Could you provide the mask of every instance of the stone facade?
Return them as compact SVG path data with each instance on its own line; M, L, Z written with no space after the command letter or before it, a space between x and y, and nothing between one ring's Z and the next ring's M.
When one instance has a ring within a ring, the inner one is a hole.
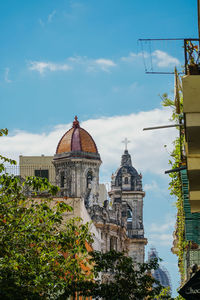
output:
M102 244L102 251L108 251L112 249L119 251L127 251L129 256L130 256L138 263L144 263L145 247L147 240L144 236L143 217L143 197L146 195L142 189L142 176L137 173L136 169L132 166L131 157L127 150L125 150L121 160L121 166L117 169L116 173L112 175L111 182L111 190L109 193L111 206L109 205L109 201L105 201L102 208L98 203L88 208L89 213L96 227L101 230Z
M54 156L53 163L55 167L56 177L56 183L60 188L60 195L70 197L77 197L84 198L86 206L90 206L93 203L97 203L98 199L99 173L99 167L101 163L100 156L95 154L91 155L87 158L87 153L81 152L83 153L77 153L77 157L70 155L72 153L67 153L57 154Z
M143 199L145 194L142 188L142 175L138 173L132 165L131 157L127 149L123 153L121 160L121 165L116 172L112 176L110 196L113 204L117 202L117 203L121 203L122 214L125 219L125 225L127 229L127 235L129 240L128 253L135 261L140 262L144 262L144 247L148 241L144 238L143 215Z
M113 249L119 251L125 251L138 263L144 262L144 249L147 241L144 237L143 218L143 199L145 194L142 188L142 175L138 173L132 165L131 157L126 148L121 159L121 165L111 177L111 189L109 193L109 197L102 199L103 194L105 198L105 193L102 193L103 189L99 184L99 168L101 164L101 159L95 143L90 135L84 131L84 138L82 133L84 129L81 128L76 117L71 129L63 136L58 145L56 154L54 156L53 163L55 167L56 177L56 182L60 189L60 196L83 199L87 211L101 236L101 251L105 252ZM92 149L92 152L84 151L86 149ZM85 138L86 134L88 134L86 140ZM84 149L81 148L84 144Z
M126 148L123 154L120 166L111 178L111 190L107 195L105 185L99 183L99 170L101 163L100 155L94 141L87 131L80 127L76 116L72 128L64 134L57 146L56 153L53 158L53 164L55 168L55 182L60 188L60 197L70 200L72 207L74 201L76 209L75 215L79 215L85 222L91 220L96 229L92 231L97 234L95 250L100 248L103 253L113 249L117 251L124 251L135 260L136 263L144 263L144 250L147 240L144 236L143 217L143 199L145 194L142 188L142 175L138 173L132 165L131 157Z

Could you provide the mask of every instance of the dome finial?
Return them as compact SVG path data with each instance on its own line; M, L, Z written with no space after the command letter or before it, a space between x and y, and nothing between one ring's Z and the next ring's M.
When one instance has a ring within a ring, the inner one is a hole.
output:
M80 127L79 123L78 118L76 115L73 122L73 128L79 128Z

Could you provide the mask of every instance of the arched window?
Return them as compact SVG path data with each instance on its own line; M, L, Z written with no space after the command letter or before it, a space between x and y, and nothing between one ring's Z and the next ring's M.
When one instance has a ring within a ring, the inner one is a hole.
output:
M129 205L127 205L127 222L132 222L132 211Z
M90 169L87 174L87 188L90 188L90 184L91 184L93 177L92 172Z
M124 183L126 184L130 183L128 181L128 177L125 177Z

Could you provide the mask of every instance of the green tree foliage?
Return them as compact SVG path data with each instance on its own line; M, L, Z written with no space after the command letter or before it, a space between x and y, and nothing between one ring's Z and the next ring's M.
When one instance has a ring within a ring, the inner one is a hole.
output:
M169 187L170 191L170 194L176 197L177 217L176 225L177 223L176 235L178 239L178 250L177 254L179 259L179 269L181 276L181 280L184 281L184 273L183 256L184 250L188 243L185 240L185 220L183 204L182 187L181 179L179 172L173 172L169 173L170 179ZM183 151L184 137L185 139L183 127L176 127L179 131L179 135L173 142L174 146L172 151L170 155L169 163L172 169L181 167L184 162L184 159L182 153ZM179 90L180 104L179 102L180 108L179 107L180 113L179 115L176 111L176 107L175 102L169 98L167 94L164 94L162 97L163 103L162 101L163 106L170 107L172 110L172 115L171 119L177 123L181 123L183 118L183 98L181 90Z
M146 263L135 265L132 258L127 256L123 253L112 250L112 251L106 253L96 252L91 252L91 262L94 266L94 272L97 278L101 277L102 280L98 279L95 281L88 281L83 284L77 282L77 290L83 295L91 296L95 299L116 300L132 300L155 299L155 296L158 296L162 290L162 287L159 282L152 277L151 272L154 269L158 268L158 260L156 259ZM162 297L157 299L171 299L167 293L160 296Z
M184 298L180 295L176 297L175 296L174 300L185 300L185 298Z
M63 201L56 201L49 197L43 198L36 196L44 191L53 196L57 194L58 188L50 184L46 179L34 177L29 177L22 183L19 177L9 175L5 173L5 163L16 164L16 162L0 155L0 299L8 300L15 299L59 299L64 292L68 297L72 292L73 282L78 281L88 280L92 278L92 274L84 270L83 266L88 264L87 260L88 254L86 247L86 242L92 243L92 238L89 232L88 224L82 224L80 219L74 218L69 221L65 221L62 214L73 209ZM26 197L24 191L28 189L31 191L32 197ZM7 129L0 130L0 136L7 135Z
M65 300L70 295L75 296L76 292L86 296L91 296L95 299L116 300L130 300L135 299L139 300L144 298L153 299L162 292L162 287L151 275L151 270L158 267L157 260L135 266L133 260L122 253L112 251L107 253L91 252L89 257L85 242L89 244L93 243L88 224L82 224L80 218L74 218L68 221L64 220L64 214L73 209L60 199L37 196L44 192L49 195L56 195L58 188L50 184L45 178L29 177L22 183L19 177L5 174L5 163L16 164L16 162L0 155L0 299L11 300L52 299ZM0 130L0 136L7 135L7 129ZM161 299L172 299L167 295L161 295ZM29 197L25 196L29 190Z
M164 299L162 300L169 299L173 299L169 297L170 293L170 287L165 287L167 288L162 288L162 289L160 293L160 294L154 297L154 300L161 300Z

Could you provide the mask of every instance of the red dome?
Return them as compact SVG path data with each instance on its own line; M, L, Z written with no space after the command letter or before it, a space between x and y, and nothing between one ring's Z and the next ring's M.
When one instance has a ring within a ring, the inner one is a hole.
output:
M87 131L80 127L79 122L76 115L75 115L75 119L73 123L73 127L65 133L59 142L56 150L56 154L59 154L67 152L78 151L93 153L98 153L98 151L95 143L93 139L89 133Z

